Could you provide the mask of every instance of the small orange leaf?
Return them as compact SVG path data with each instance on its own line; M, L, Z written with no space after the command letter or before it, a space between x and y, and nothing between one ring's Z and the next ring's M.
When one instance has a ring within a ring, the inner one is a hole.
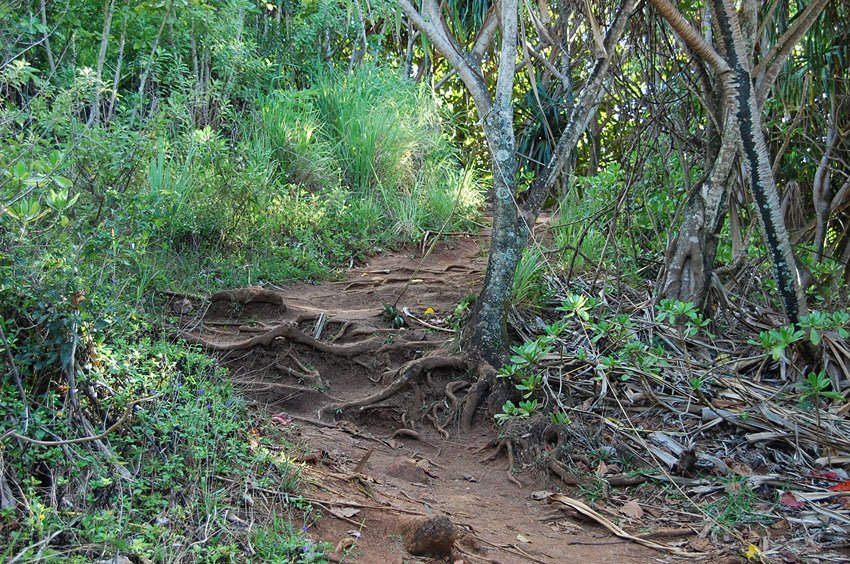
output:
M837 492L846 492L850 491L850 480L841 482L829 488L830 491Z

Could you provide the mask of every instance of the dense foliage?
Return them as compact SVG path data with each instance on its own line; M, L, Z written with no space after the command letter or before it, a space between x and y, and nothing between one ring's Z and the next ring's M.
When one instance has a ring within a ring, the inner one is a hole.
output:
M446 61L389 0L362 3L357 0L144 0L13 0L0 5L0 344L3 352L0 452L0 559L96 558L128 550L155 559L235 560L246 548L225 533L199 543L213 522L242 501L212 478L277 484L286 514L267 515L251 543L259 560L288 557L320 560L321 552L300 529L314 517L297 496L298 470L252 437L253 415L214 362L170 338L163 292L199 293L227 287L329 278L382 247L416 241L433 232L472 229L483 205L488 154L471 101ZM543 308L552 297L544 277L608 269L620 283L637 285L662 279L688 205L711 171L720 141L711 82L704 65L675 43L674 34L649 7L633 16L599 105L548 203L554 216L549 234L524 252L513 282L514 305ZM850 273L848 95L847 6L830 2L781 69L780 78L761 101L764 126L785 218L813 310L844 310ZM579 88L589 78L597 44L585 14L566 2L538 3L546 18L523 11L517 60L523 73L513 86L518 161L515 197L519 202L548 162ZM741 281L769 278L755 208L738 160L723 186L723 210L710 235L722 287L769 310L778 305L775 286L752 287ZM445 3L446 27L468 48L492 12L490 2ZM758 9L760 46L766 52L803 12L802 3L780 1ZM692 304L672 300L692 322L723 305L716 288ZM647 344L629 341L616 362L664 358ZM491 48L481 53L482 82L493 88L497 62ZM702 2L681 2L683 14L695 22L709 17ZM792 345L775 330L764 337L767 351ZM538 389L530 374L513 374L526 392ZM833 331L848 324L839 311L824 326ZM513 365L520 373L538 361L533 356ZM604 24L609 4L600 1L598 19Z
M232 559L246 547L213 523L244 504L235 489L215 478L272 485L290 500L280 506L287 514L265 515L249 543L260 560L321 557L302 529L313 517L308 504L297 501L298 470L247 432L254 418L221 370L198 352L170 341L162 291L201 291L242 285L326 278L380 246L419 240L426 232L467 227L480 208L479 175L461 165L443 130L443 119L435 102L421 87L371 59L348 72L348 60L357 35L348 11L326 1L281 5L263 2L107 2L11 2L0 7L0 171L0 318L5 371L1 406L4 435L0 447L2 559L89 558L130 552L160 561ZM103 441L87 439L121 422ZM376 19L387 9L373 4ZM211 524L219 533L203 539Z

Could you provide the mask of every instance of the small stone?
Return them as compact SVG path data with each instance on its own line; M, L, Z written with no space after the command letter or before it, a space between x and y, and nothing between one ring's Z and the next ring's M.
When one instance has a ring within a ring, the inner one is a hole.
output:
M448 517L442 516L430 518L418 518L409 520L402 525L402 532L405 542L405 549L414 556L426 556L434 558L445 558L450 556L457 536L457 531Z
M190 300L184 298L179 300L174 301L171 305L172 311L176 314L184 315L189 313L193 310L193 306Z
M127 557L119 554L114 557L110 559L102 560L95 562L95 564L133 564L131 560Z
M425 484L429 483L428 477L422 467L418 466L415 461L404 459L387 466L386 473L390 476L402 479L410 483Z

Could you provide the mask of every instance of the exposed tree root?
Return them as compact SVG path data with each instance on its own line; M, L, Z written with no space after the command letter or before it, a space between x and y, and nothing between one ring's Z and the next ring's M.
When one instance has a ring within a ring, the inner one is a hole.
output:
M471 428L475 412L481 400L493 385L497 374L495 369L491 365L482 362L478 364L477 369L478 379L471 387L466 397L461 414L460 425L462 432L467 433Z
M365 398L343 403L325 406L320 411L320 418L324 417L326 413L354 408L362 408L373 405L386 399L408 386L426 371L444 368L460 370L465 369L468 365L466 360L453 356L433 355L410 361L403 365L397 372L398 376L391 384L377 393Z
M425 418L429 420L444 439L449 439L449 434L445 427L452 418L452 412L450 409L450 414L445 423L440 424L440 417L437 412L440 406L440 403L435 402L432 407L429 413L425 414Z
M209 298L211 302L225 301L244 305L257 302L262 303L268 303L286 309L286 305L284 296L278 292L258 287L249 287L222 291L212 294Z
M274 391L287 391L296 394L300 393L311 394L320 394L334 401L340 401L340 398L333 396L321 389L305 386L273 382L261 382L250 380L243 380L235 379L231 381L237 386L255 393Z
M343 289L343 291L348 291L354 288L382 286L392 284L400 284L402 283L411 285L424 283L424 280L417 278L411 279L407 277L388 277L386 278L375 278L364 281L357 281L348 283ZM429 283L446 284L448 283L441 279L434 279L429 281Z
M313 385L322 389L327 389L331 387L323 380L319 371L308 367L296 356L291 352L291 348L280 359L290 357L299 370L284 365L279 361L274 364L274 367L300 380L309 382Z
M294 322L283 322L262 334L240 341L229 343L222 343L206 339L197 335L187 334L182 337L190 344L198 344L212 351L230 351L243 350L259 346L269 346L276 338L285 338L291 341L306 345L325 353L345 357L349 357L365 353L389 350L396 348L423 347L423 341L411 346L405 343L390 345L383 344L383 340L374 338L348 344L338 345L319 341L301 331Z
M462 380L458 380L447 383L445 390L445 394L451 403L449 407L452 412L456 411L459 405L459 401L455 394L466 387L470 386L469 382Z
M403 428L397 430L393 433L387 437L383 437L384 440L392 440L396 438L401 436L410 438L414 439L434 448L436 448L436 446L427 441L423 439L419 433L412 429Z
M510 441L504 441L506 445L508 460L507 476L510 481L522 489L523 485L519 480L513 476L513 468L515 459L514 455L513 446Z
M501 452L506 449L506 440L494 439L476 451L476 455L477 454L488 448L495 447L496 449L494 452L479 461L481 463L489 461L494 460L498 457Z

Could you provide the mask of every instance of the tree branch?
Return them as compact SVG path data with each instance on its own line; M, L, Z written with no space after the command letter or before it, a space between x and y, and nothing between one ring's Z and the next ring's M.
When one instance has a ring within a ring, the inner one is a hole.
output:
M756 65L752 72L756 82L756 94L761 105L768 91L773 85L779 73L796 45L802 37L811 27L817 19L829 0L815 0L799 15L763 60Z
M622 37L627 22L637 6L638 0L628 0L618 9L604 42L604 46L607 57L598 59L594 68L578 97L577 102L570 111L566 127L556 145L551 159L541 174L529 189L528 196L523 204L522 210L527 222L537 216L546 198L560 175L579 139L586 129L588 123L598 104L603 84L615 52L616 45Z
M400 7L404 13L410 20L428 39L446 59L449 64L458 74L472 96L481 116L489 112L493 103L483 78L478 70L472 66L467 58L455 47L455 43L450 40L442 24L437 25L432 12L426 12L427 19L415 9L409 0L397 0ZM434 3L425 1L426 7ZM441 21L437 13L436 18Z
M649 0L652 5L674 30L682 41L701 58L715 68L716 72L721 75L732 71L728 64L683 15L679 9L669 0Z

